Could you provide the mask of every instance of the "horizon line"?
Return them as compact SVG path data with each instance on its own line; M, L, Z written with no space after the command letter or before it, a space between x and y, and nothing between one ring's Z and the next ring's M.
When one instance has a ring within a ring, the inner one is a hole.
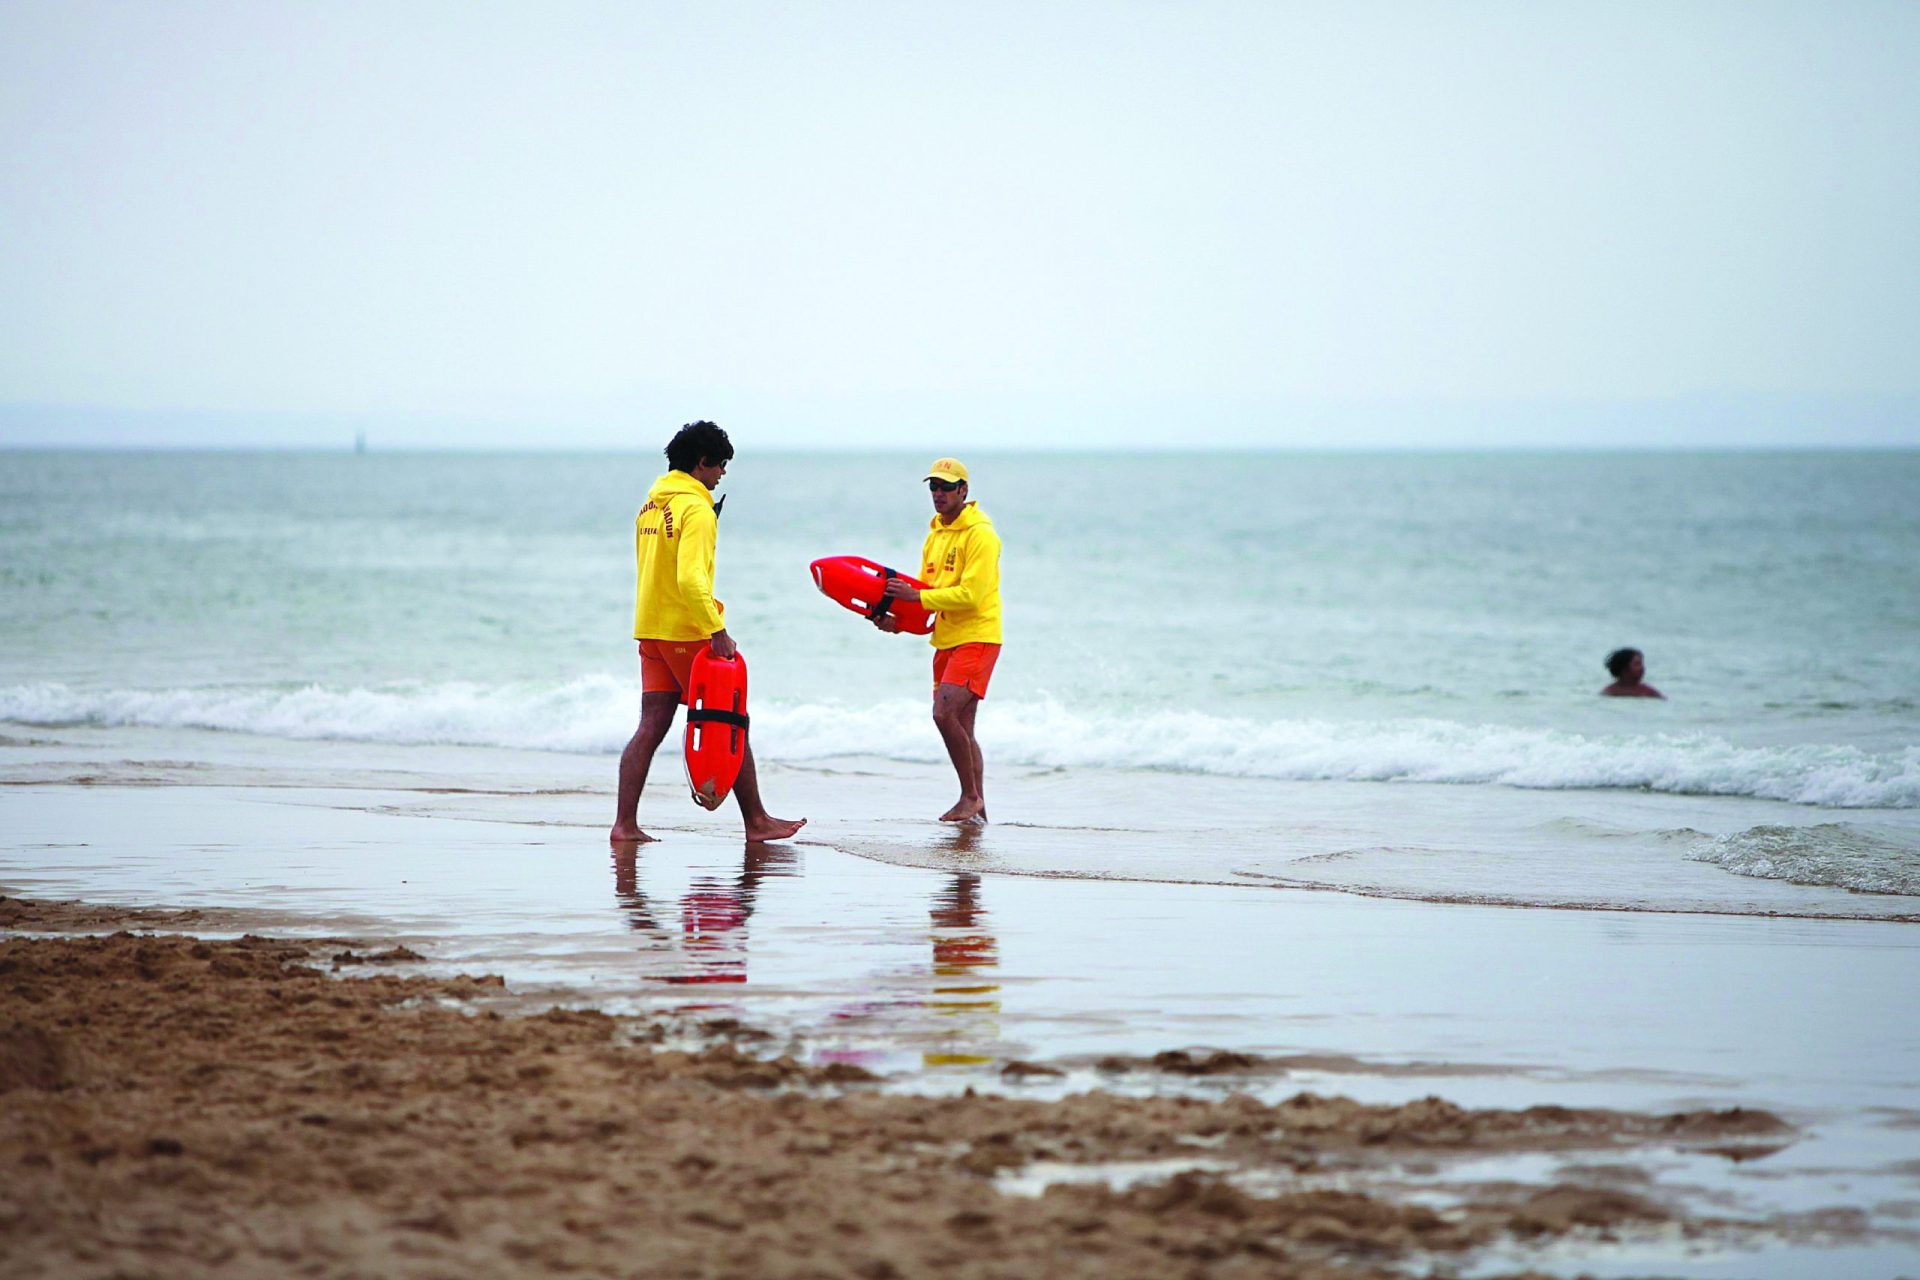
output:
M1920 442L1771 442L1750 444L1617 443L1370 444L1317 445L1301 444L1115 444L1102 447L1059 447L993 444L969 450L980 455L1004 454L1048 456L1243 454L1344 455L1355 454L1614 454L1637 453L1683 454L1920 453ZM355 441L342 444L53 443L0 441L0 453L143 454L266 454L343 456L472 455L643 455L661 452L652 446L572 445L456 445L410 444L381 448ZM782 444L752 450L758 456L809 454L899 454L917 457L926 447L887 445L804 445Z

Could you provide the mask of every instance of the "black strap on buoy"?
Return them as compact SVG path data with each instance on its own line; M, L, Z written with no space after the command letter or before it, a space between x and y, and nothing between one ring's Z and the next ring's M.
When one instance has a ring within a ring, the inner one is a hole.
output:
M865 615L871 620L877 620L888 613L893 602L892 598L882 594L878 601ZM883 584L899 576L890 568L882 566L882 572L884 576Z
M708 722L715 722L730 725L745 730L749 727L749 716L743 713L714 708L689 708L687 712L687 720L689 724Z

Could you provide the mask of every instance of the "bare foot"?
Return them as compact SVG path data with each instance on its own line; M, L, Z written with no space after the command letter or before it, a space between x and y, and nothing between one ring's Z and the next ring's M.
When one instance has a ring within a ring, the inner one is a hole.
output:
M806 825L807 819L787 820L767 816L756 822L748 823L745 832L746 840L754 842L764 842L781 840L790 838Z
M657 839L647 834L635 824L616 823L610 832L610 844L635 844L653 842Z
M963 798L939 818L944 822L985 824L984 800Z

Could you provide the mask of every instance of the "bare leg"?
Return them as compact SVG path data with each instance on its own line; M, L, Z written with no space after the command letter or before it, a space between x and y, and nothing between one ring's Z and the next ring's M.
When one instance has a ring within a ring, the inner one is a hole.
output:
M984 762L974 734L974 724L979 698L964 686L944 683L936 687L932 717L947 749L961 788L961 797L940 819L951 822L984 822L986 818L984 800Z
M680 702L678 693L654 691L643 693L641 715L636 731L623 751L620 762L615 822L610 832L610 841L626 843L646 842L653 839L638 827L637 808L655 751L670 730Z
M762 803L757 781L757 770L750 744L745 751L741 769L734 787L734 794L743 818L746 839L750 841L776 841L791 837L805 825L807 819L791 820L771 817Z
M980 798L981 807L977 816L982 823L987 822L987 813L984 803L984 760L975 730L975 719L980 700L977 696L969 701L964 710L964 728L971 747L973 792Z

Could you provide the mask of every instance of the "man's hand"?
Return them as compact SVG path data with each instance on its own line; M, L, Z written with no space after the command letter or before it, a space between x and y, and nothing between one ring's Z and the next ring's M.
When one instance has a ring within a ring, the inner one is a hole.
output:
M709 644L711 654L717 659L728 660L734 657L737 652L737 646L724 628L711 636Z
M887 579L884 586L883 593L888 599L909 600L918 603L921 597L920 589L909 585L898 577Z
M898 620L890 614L884 614L871 620L878 630L888 633L898 633L899 629Z

